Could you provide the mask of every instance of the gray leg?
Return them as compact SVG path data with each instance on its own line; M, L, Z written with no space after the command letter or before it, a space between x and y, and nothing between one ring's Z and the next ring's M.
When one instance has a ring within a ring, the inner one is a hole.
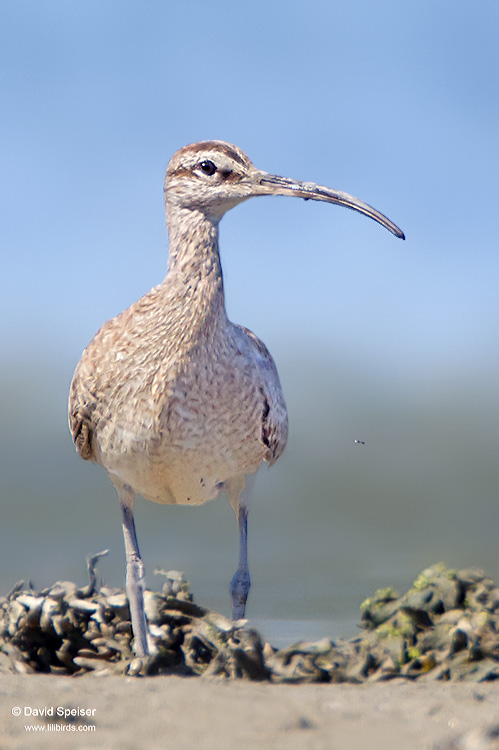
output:
M229 590L232 603L232 617L234 621L245 617L245 607L251 584L248 565L247 552L247 525L248 509L245 500L240 500L238 505L237 516L239 531L239 561L238 568L230 583Z
M144 569L138 546L133 515L134 491L126 485L118 490L120 506L122 515L126 557L126 590L129 603L134 641L134 651L138 657L146 657L149 653L147 638L147 627L144 610L143 593L143 587Z

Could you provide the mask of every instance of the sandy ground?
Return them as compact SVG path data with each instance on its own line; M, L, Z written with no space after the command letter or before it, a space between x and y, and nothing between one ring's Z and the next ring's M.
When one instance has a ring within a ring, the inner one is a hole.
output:
M93 677L76 678L35 675L2 675L0 685L0 750L43 748L86 749L93 748L129 750L174 748L178 750L285 750L358 750L366 747L372 750L416 750L428 748L442 750L490 750L499 748L499 739L484 739L483 730L499 725L499 684L410 683L403 681L363 685L275 685L237 681L215 682L199 678L166 677L146 678ZM72 723L57 722L65 731L53 730L56 719L27 716L25 707L63 709L95 709L93 716L73 718ZM44 727L43 731L28 731L27 725ZM21 709L20 717L13 714L15 708Z

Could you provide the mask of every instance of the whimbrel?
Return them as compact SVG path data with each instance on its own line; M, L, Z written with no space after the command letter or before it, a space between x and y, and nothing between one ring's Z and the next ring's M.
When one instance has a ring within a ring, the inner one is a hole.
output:
M143 657L149 653L148 634L143 601L143 566L136 537L133 508L135 494L161 504L201 504L225 492L236 514L239 531L239 565L229 587L234 620L244 617L250 582L247 558L247 478L256 472L262 462L274 463L284 451L288 433L287 412L276 367L265 345L250 330L229 321L226 313L218 241L218 222L227 211L252 196L283 195L333 203L356 210L381 224L398 238L405 239L401 230L382 214L353 196L312 183L295 181L258 170L239 148L221 141L207 141L186 146L174 154L168 165L164 186L169 252L166 278L139 300L101 327L83 353L72 380L69 403L69 423L76 449L82 458L102 464L119 494L126 554L126 588L129 601L136 654Z

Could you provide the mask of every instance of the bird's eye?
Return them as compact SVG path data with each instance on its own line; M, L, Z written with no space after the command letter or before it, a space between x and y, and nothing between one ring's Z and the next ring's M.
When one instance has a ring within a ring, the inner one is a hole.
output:
M208 176L212 176L217 171L217 167L216 166L212 161L208 160L205 160L199 164L202 172Z

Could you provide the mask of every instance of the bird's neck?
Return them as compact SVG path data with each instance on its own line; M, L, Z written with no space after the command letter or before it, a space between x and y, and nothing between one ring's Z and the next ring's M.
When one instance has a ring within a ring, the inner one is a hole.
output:
M166 282L174 287L175 291L202 316L208 317L216 316L226 320L223 280L218 244L218 220L209 219L201 212L166 205L166 218L169 240L169 252Z

